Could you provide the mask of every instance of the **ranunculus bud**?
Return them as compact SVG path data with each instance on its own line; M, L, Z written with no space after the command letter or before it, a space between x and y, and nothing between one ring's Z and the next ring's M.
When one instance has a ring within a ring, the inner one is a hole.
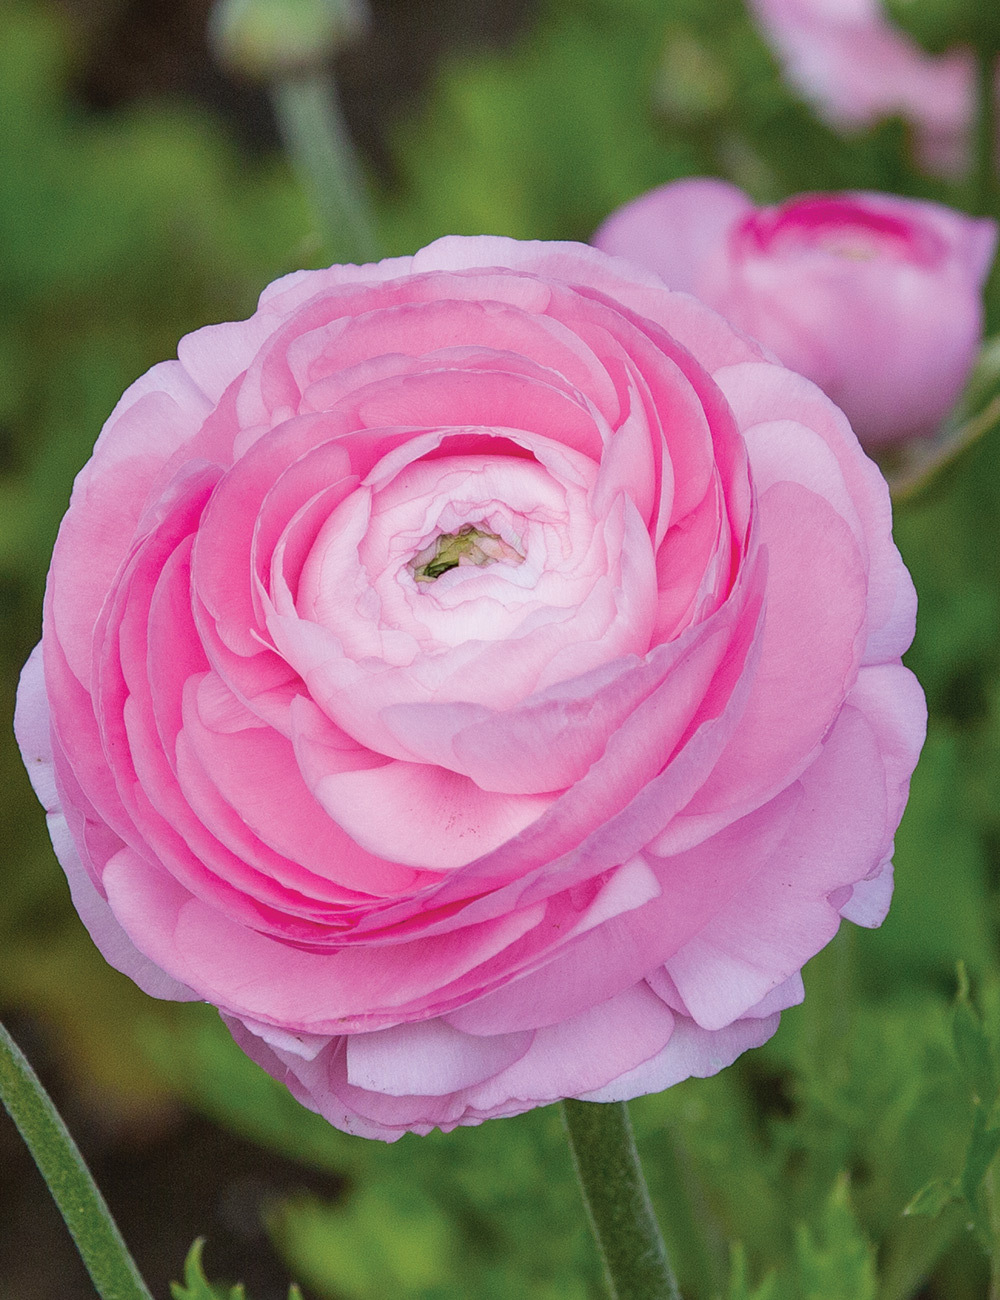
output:
M713 179L689 179L662 186L617 210L593 237L594 245L656 271L671 288L690 291L773 351L784 364L816 382L848 415L860 440L868 447L933 434L954 404L974 362L982 331L981 290L992 260L997 237L997 225L935 204L880 194L855 192L800 196L774 208L758 208L735 186Z
M363 0L217 0L210 17L209 36L216 57L231 72L258 81L322 68L339 48L357 37L366 25L367 13Z
M932 171L955 174L966 165L969 132L973 111L973 57L968 49L953 49L943 55L929 55L908 32L889 21L878 0L749 0L750 7L781 61L789 79L833 126L847 130L865 126L892 116L901 116L914 125L919 159Z

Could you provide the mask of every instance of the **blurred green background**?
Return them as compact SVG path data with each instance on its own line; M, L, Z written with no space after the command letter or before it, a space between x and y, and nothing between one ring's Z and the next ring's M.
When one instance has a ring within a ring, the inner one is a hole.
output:
M713 1080L694 1080L632 1106L647 1173L688 1300L979 1300L988 1293L988 1260L959 1203L925 1218L902 1213L926 1184L965 1175L971 1189L991 1150L977 1123L970 1073L988 1093L1000 1015L997 931L1000 844L1000 429L994 429L897 513L897 537L922 599L917 640L908 658L930 697L931 732L898 842L896 903L880 932L846 931L806 969L806 1004L787 1013L775 1039ZM307 1113L237 1052L211 1008L154 1003L103 964L75 916L10 736L0 749L4 798L0 906L0 1010L56 1095L155 1293L165 1297L194 1235L205 1234L208 1275L244 1279L253 1300L284 1300L291 1277L315 1300L598 1298L601 1286L556 1109L385 1147L342 1135ZM324 259L305 202L280 155L265 96L214 71L203 42L208 0L0 0L0 647L4 714L11 716L17 672L37 637L47 556L75 474L122 389L201 323L249 315L261 287L277 275ZM964 191L914 169L905 124L893 121L845 140L830 132L787 88L739 0L540 0L506 5L382 0L368 36L337 65L350 125L363 148L385 252L406 254L444 232L586 239L609 210L650 186L687 174L722 174L767 202L804 189L879 188L963 205ZM12 1124L0 1124L0 1298L76 1300L94 1294ZM963 1010L956 1055L953 1027L957 959L966 961L987 1030ZM984 1242L997 1236L992 1169L978 1190ZM989 331L1000 328L1000 295L988 300ZM973 409L992 394L985 380L968 399Z

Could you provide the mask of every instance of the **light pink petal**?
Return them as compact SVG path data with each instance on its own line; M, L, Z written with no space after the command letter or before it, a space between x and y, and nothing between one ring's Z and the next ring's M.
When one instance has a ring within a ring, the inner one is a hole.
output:
M41 641L33 649L20 674L14 721L15 734L29 778L36 795L46 812L54 811L58 803L53 765L50 729L50 714L45 688Z
M435 703L391 706L382 717L403 742L446 765L459 768L485 789L518 792L561 790L581 778L606 748L608 739L634 710L670 675L670 687L658 716L658 728L664 741L681 738L730 644L728 620L714 627L708 623L668 646L659 646L642 662L628 656L530 696L522 705L502 711L460 703Z
M388 860L434 871L451 870L486 854L513 837L539 817L553 800L545 794L506 794L484 791L468 778L430 765L393 761L379 767L355 772L343 772L320 777L312 787L315 796L329 814L365 849Z
M288 351L293 365L298 359L295 352L308 345L308 367L302 371L304 409L329 410L333 401L340 402L345 375L389 353L404 374L413 368L399 365L403 357L416 357L448 374L460 367L489 365L523 371L578 395L583 393L612 419L616 416L613 397L600 361L581 341L575 331L548 316L502 301L467 301L468 287L439 277L443 300L415 302L363 313L324 335L318 331L296 342ZM477 419L473 412L464 413L463 387L457 387L450 401L439 384L436 415L431 389L414 391L415 407L409 411L406 394L388 393L392 412L386 417L371 416L369 423L432 425L439 424L518 424L517 420L496 414ZM546 307L549 295L530 286L535 307ZM377 404L381 383L367 394ZM517 286L512 277L507 277L507 288ZM365 370L358 369L358 379L365 377Z
M402 1097L409 1095L440 1096L479 1084L508 1068L530 1048L533 1038L531 1031L486 1037L468 1035L438 1019L401 1025L369 1034L352 1035L346 1042L347 1079L352 1086Z
M397 1141L407 1130L402 1126L393 1127L361 1117L334 1093L330 1084L330 1059L343 1054L344 1038L336 1038L317 1061L301 1062L298 1054L277 1049L258 1035L256 1022L249 1018L245 1020L223 1013L222 1018L237 1044L247 1056L285 1085L300 1104L321 1115L337 1128L350 1135L389 1142Z
M869 928L876 928L881 924L888 912L893 890L893 867L891 861L883 864L873 876L854 884L847 899L837 905L840 915L856 924Z
M658 893L575 940L537 975L509 983L448 1014L449 1022L470 1032L494 1033L543 1024L580 1012L588 1006L643 979L692 939L746 884L772 856L789 828L800 795L793 791L710 839L662 860L652 851L643 857L659 885Z
M56 856L67 876L75 908L94 941L110 965L125 974L150 996L181 1001L197 999L198 994L170 976L138 950L121 927L108 904L95 887L83 863L63 812L55 778L49 727L49 710L45 692L40 644L32 653L21 674L15 718L15 731L35 791L46 810L48 828Z
M915 631L916 593L891 536L891 506L886 482L874 463L856 453L854 433L840 411L811 382L781 367L757 365L719 371L713 376L725 393L742 428L748 429L775 419L794 409L797 420L825 439L834 454L865 530L868 559L868 637L863 661L870 664L898 658L908 647Z
M837 887L854 884L879 866L885 853L886 793L876 735L859 711L845 707L819 757L800 779L804 795L783 841L759 871L703 929L667 962L667 969L692 1017L705 1028L718 1029L739 1018L827 943L839 927L840 915L827 898Z
M417 429L452 428L489 433L493 430L518 429L537 432L595 460L601 455L603 426L596 413L573 388L558 382L559 377L537 369L522 359L471 351L460 359L464 364L447 366L450 356L441 356L441 368L382 381L359 393L355 403L340 403L361 426L374 429L404 425ZM310 399L322 400L322 395L309 392Z
M253 605L250 556L257 521L267 493L286 476L293 500L285 500L291 515L319 489L346 477L350 467L346 452L328 439L342 427L313 417L292 421L259 441L221 480L198 531L193 564L193 577L200 599L216 621L223 640L234 652L247 656L260 652L260 642L252 636L256 619Z
M856 677L864 628L866 577L853 537L844 521L817 495L793 483L775 483L760 498L761 543L767 548L769 569L763 643L745 716L727 751L695 801L692 811L746 807L778 791L814 756Z
M658 590L656 619L652 635L653 643L661 643L681 634L696 621L706 619L727 596L732 579L733 554L719 483L712 481L701 503L668 531L656 556Z
M595 233L591 240L594 246L612 255L634 260L657 273L669 288L698 295L702 266L714 256L732 228L753 206L748 197L736 187L719 179L692 178L670 183L651 190L615 211Z
M805 995L804 983L800 972L795 972L784 981L771 989L760 1001L745 1011L744 1017L763 1019L803 1002Z
M246 320L205 326L183 337L178 344L178 358L185 371L211 401L217 402L228 387L249 365L267 338L274 332L277 323L274 317L258 313Z
M164 465L189 440L197 434L202 423L212 410L212 403L178 361L166 361L155 365L125 390L105 424L96 442L93 456L79 476L82 490L88 492L97 476L125 464L145 462L147 470ZM137 497L130 508L139 509L143 503L143 497Z
M862 667L848 702L866 717L876 734L885 771L886 788L889 805L888 821L890 834L899 823L908 797L910 778L926 737L927 711L923 691L913 674L898 662Z
M775 1014L768 1017L740 1020L715 1031L703 1029L691 1020L679 1017L675 1019L673 1032L666 1046L654 1057L602 1087L579 1095L580 1100L599 1102L620 1101L662 1090L690 1077L709 1077L729 1065L746 1050L759 1046L773 1035L778 1026L779 1016Z
M377 283L407 275L412 271L412 257L386 258L378 262L359 265L341 264L315 270L294 271L276 279L264 289L259 298L258 310L282 319L316 297L347 285Z
M645 985L640 985L558 1024L537 1031L527 1052L512 1066L480 1086L469 1090L468 1103L480 1112L503 1106L511 1099L530 1099L533 1105L568 1096L578 1096L604 1085L658 1053L669 1039L675 1022L671 1012Z
M173 394L153 388L131 402L129 389L105 427L105 449L93 458L77 478L69 511L63 521L55 547L49 581L54 632L59 638L70 667L81 682L90 683L92 630L105 596L127 554L155 478L174 449L193 438L208 408L200 394L188 399L189 406L181 406ZM167 379L174 379L176 372L167 370Z

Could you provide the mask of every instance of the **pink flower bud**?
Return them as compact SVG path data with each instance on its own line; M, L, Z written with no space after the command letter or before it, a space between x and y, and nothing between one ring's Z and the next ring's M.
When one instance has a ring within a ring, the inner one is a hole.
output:
M877 0L749 0L750 7L779 57L789 79L831 124L844 129L859 128L896 115L913 123L920 160L933 172L959 174L965 165L973 106L974 63L970 51L958 48L938 56L927 54L909 34L889 21Z
M847 413L861 442L869 447L934 433L956 400L973 364L982 332L981 289L989 269L997 240L997 224L930 203L873 193L803 195L774 208L755 208L747 196L722 180L692 179L665 185L627 204L608 219L592 239L595 246L656 271L671 288L689 291L774 352L785 365L813 380Z

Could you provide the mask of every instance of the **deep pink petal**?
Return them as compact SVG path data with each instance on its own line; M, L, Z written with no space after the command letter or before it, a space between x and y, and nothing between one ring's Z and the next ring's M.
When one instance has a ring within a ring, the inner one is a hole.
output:
M400 1010L426 989L443 989L448 983L512 944L541 918L541 909L526 909L493 923L422 941L418 962L406 945L345 948L335 953L314 953L261 934L202 902L164 872L140 860L126 848L104 870L109 902L121 925L141 950L175 979L189 982L200 997L237 1016L242 1014L289 1029L332 1034L377 1028L405 1019Z

